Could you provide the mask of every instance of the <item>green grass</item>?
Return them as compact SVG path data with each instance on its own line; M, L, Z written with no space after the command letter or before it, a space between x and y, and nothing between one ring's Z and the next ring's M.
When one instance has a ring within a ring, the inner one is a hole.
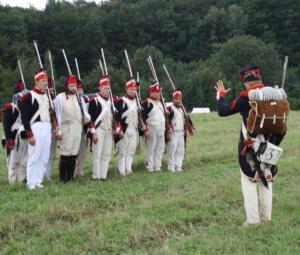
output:
M85 167L85 176L68 185L64 185L58 182L57 161L53 181L45 183L45 189L30 191L23 185L8 186L7 171L5 164L5 150L1 151L0 192L0 254L7 254L219 254L300 254L300 140L299 136L300 124L300 112L292 112L289 122L288 134L282 145L284 152L279 164L279 173L274 183L273 221L254 229L246 229L242 227L245 217L241 189L239 167L237 161L237 149L238 133L241 119L239 115L221 119L215 114L193 116L198 131L197 135L188 139L187 154L184 164L184 172L175 174L164 171L151 174L145 172L143 164L143 154L136 158L134 164L134 175L122 179L118 174L116 157L111 162L108 181L104 183L96 183L91 180L91 155L89 154ZM166 160L164 156L164 170L166 167Z

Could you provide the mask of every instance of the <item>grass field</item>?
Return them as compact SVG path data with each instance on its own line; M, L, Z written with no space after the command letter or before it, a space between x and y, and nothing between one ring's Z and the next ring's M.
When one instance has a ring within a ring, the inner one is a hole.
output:
M237 161L237 149L238 133L241 119L239 115L221 119L214 113L206 115L193 116L198 131L197 135L188 139L187 154L184 164L184 173L171 173L164 171L157 173L145 173L143 162L144 153L136 158L134 164L134 175L124 178L120 177L117 170L117 162L114 156L110 166L108 181L104 183L96 183L91 180L91 157L89 153L85 167L85 176L68 185L64 185L58 182L58 173L57 162L54 170L55 174L52 181L45 182L45 189L30 191L23 185L8 186L5 161L5 151L1 150L0 193L0 254L7 254L219 254L300 254L300 139L299 135L300 125L300 112L292 112L289 121L288 135L282 144L284 152L279 164L279 173L274 183L273 220L257 228L247 229L242 227L245 217L241 189L239 167ZM164 169L166 169L166 157L164 157Z

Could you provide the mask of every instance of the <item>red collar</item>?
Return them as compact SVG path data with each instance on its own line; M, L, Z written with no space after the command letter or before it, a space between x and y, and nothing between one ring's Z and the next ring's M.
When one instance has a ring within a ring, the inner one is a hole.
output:
M172 104L177 108L181 108L181 105L178 105L174 103Z
M34 87L32 91L36 92L38 94L45 94L45 92L43 92L39 89L40 88Z
M264 87L264 85L263 84L259 84L257 85L256 85L249 90L257 89L260 89Z
M259 84L254 86L248 91L245 90L240 93L240 97L248 97L248 94L250 90L259 89L263 88L265 86L263 84Z

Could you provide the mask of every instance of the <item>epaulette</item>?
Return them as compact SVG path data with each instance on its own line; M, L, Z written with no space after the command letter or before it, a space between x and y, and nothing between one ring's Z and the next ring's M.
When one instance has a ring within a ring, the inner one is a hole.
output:
M12 110L13 108L13 104L11 103L6 103L5 105L5 109Z
M21 100L24 101L28 100L30 98L31 94L32 93L28 92L26 94L22 96Z
M113 102L115 103L121 101L123 99L119 97L115 97L114 99L113 97Z
M248 97L248 91L244 91L246 90L242 91L240 94L240 97Z
M89 97L89 103L92 103L90 102L95 101L95 97Z

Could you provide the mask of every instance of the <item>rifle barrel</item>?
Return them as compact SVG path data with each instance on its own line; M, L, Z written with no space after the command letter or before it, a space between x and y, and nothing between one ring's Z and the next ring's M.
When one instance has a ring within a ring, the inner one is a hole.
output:
M78 77L78 78L81 82L81 78L78 64L77 58L75 58L75 63Z
M64 57L65 63L66 63L69 75L73 75L72 74L68 60L64 49L62 49L62 52Z
M19 59L18 57L18 65L20 73L21 79L24 85L25 89L26 89L25 81L24 78L22 69L20 60Z
M288 61L288 56L285 56L285 61L283 67L283 75L282 80L281 87L284 88L286 76Z
M37 56L39 61L40 67L41 68L43 69L43 65L41 60L40 55L38 48L37 41L34 40L33 42L35 50L36 50Z

